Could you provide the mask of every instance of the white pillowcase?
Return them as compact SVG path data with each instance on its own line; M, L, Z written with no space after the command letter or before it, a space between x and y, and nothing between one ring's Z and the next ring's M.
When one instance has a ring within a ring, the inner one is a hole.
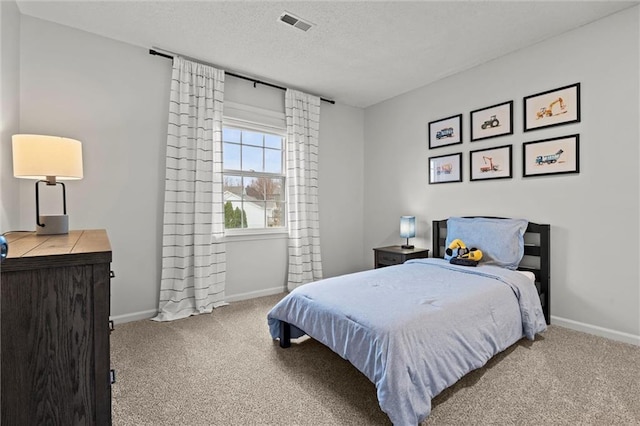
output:
M535 274L529 271L521 271L519 270L515 272L517 272L523 275L528 278L531 282L533 284L535 284Z

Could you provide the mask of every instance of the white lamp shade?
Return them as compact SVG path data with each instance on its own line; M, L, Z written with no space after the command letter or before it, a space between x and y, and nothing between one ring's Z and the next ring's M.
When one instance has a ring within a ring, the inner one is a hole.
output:
M82 143L73 139L51 136L21 134L23 135L13 135L12 139L14 176L18 178L35 179L45 179L52 176L60 180L75 180L83 178Z
M415 237L415 216L401 216L400 231L400 236L403 238L411 238Z

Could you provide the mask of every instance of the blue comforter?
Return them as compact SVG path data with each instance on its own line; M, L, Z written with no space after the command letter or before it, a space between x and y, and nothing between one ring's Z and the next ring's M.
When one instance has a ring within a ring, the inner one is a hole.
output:
M467 267L452 265L441 259L414 259L404 264L331 278L298 287L279 302L268 314L268 323L272 338L279 338L280 320L292 324L292 338L306 334L319 341L350 362L375 384L380 407L395 425L416 425L430 414L431 399L470 371L482 367L490 358L524 337L533 340L536 333L546 330L546 325L536 289L530 280L518 272L490 266Z

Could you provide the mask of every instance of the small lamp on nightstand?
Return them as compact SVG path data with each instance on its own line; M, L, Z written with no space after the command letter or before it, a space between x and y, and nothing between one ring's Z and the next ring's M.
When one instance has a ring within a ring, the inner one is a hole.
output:
M14 176L18 178L36 179L35 192L36 200L36 234L68 234L69 220L66 209L66 190L64 184L58 180L74 180L83 178L82 147L79 141L67 138L51 136L22 134L12 136L13 160ZM39 183L44 183L49 186L61 185L62 191L63 214L49 215L41 215L39 207Z
M413 245L409 245L409 238L413 238L416 234L415 227L415 216L401 216L400 229L400 236L407 239L407 243L400 248L407 249L413 249L414 247Z

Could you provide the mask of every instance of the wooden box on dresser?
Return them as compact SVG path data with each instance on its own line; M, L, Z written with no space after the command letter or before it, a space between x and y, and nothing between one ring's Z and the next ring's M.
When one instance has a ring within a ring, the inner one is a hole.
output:
M104 230L70 231L67 235L37 235L32 232L6 234L9 247L8 256L0 266L1 308L0 374L1 406L1 425L111 425L111 382L109 333L111 249L107 234Z

